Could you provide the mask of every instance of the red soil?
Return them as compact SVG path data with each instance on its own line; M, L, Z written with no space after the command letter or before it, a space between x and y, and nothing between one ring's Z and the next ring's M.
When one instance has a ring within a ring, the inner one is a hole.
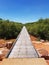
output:
M38 43L37 38L33 36L30 35L30 37L35 48L36 48L36 50L38 50L38 51L40 54L47 55L49 54L49 45L46 44L46 42L43 43ZM11 39L11 40L4 40L2 39L0 40L0 44L6 44L6 42L9 42L9 41L12 42L15 41L15 39ZM6 54L9 51L8 49L4 48L3 54L4 53L3 56L6 55ZM46 61L48 64L49 65L49 60L46 60ZM1 47L0 50L1 50ZM7 52L5 53L5 52ZM33 42L34 41L34 42ZM49 43L49 42L48 43ZM46 44L46 45L45 44Z

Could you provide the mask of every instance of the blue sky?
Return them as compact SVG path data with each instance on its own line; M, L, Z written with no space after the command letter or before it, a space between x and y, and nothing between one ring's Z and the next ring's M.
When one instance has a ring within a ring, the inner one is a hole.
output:
M49 0L0 0L0 18L7 19L18 22L26 23L27 22L32 22L36 21L41 18L49 18Z

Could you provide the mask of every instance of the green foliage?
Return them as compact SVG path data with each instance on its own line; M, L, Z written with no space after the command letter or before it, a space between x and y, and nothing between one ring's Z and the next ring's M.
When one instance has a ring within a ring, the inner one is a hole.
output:
M38 37L38 38L46 40L49 40L49 19L40 19L36 22L32 23L28 24L30 23L25 24L30 34L31 34Z
M11 21L7 20L2 20L4 19L0 18L0 38L8 39L12 38L16 38L17 36L20 32L23 26L25 25L29 33L30 34L35 36L39 38L40 39L49 40L49 19L39 19L37 22L29 23L24 24Z
M16 38L20 31L23 25L20 23L12 22L8 20L0 20L0 38L8 39L12 38Z

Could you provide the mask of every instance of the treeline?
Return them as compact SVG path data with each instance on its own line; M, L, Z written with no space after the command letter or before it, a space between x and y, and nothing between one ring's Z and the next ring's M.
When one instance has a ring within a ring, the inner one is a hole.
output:
M30 34L35 36L39 38L37 39L40 39L49 40L49 19L39 19L39 20L35 22L29 23L24 24L20 23L7 20L4 20L0 18L0 38L7 39L16 38L20 32L23 26L25 25L29 33Z
M6 20L4 20L0 19L0 38L7 39L16 38L18 34L19 34L22 27L23 26L22 23L17 23L12 21Z
M40 39L49 40L49 19L39 19L38 21L33 23L29 23L25 24L30 34L35 36L38 37L39 41Z

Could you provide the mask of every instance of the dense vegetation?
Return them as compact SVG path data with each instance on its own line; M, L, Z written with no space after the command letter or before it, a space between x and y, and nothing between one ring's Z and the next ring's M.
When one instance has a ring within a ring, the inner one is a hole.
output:
M40 39L49 40L49 19L39 19L38 21L33 23L29 23L25 24L30 34L35 36L39 38L37 39Z
M16 38L20 31L23 25L20 23L13 22L8 20L4 20L0 19L0 38L8 39L12 38Z
M4 20L0 18L0 38L8 39L12 38L16 38L19 33L21 30L24 24L28 30L28 31L30 34L35 36L39 38L40 39L49 40L49 19L40 19L36 22L23 24L21 23L11 21L7 20Z

